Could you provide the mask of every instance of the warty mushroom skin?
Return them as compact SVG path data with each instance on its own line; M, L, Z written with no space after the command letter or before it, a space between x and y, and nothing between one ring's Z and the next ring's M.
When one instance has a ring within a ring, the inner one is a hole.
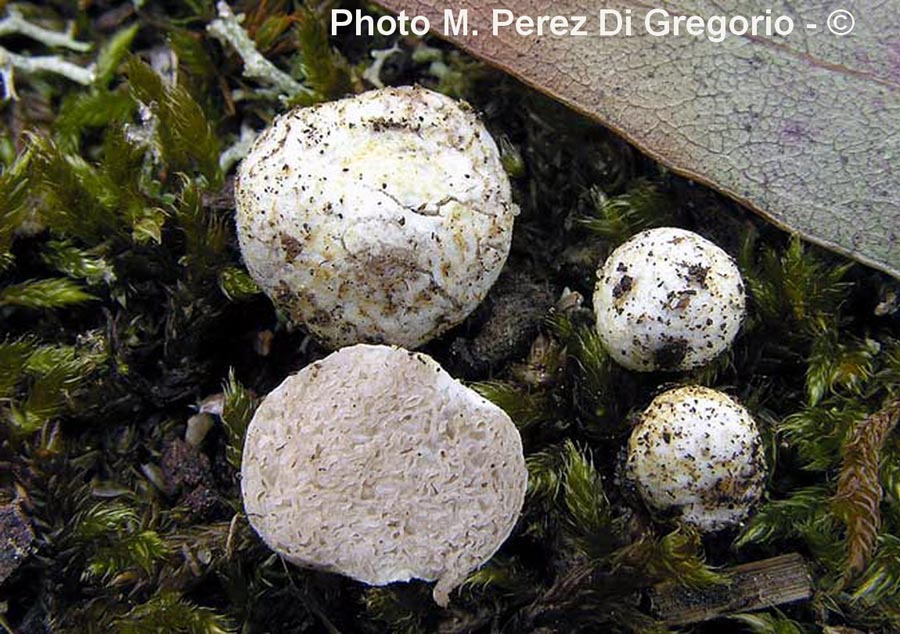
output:
M362 344L341 350L289 377L263 400L247 431L242 464L242 490L245 509L252 526L272 549L298 565L341 573L374 586L412 579L437 580L433 597L444 606L451 590L464 580L468 573L488 560L511 533L523 505L527 475L519 433L505 412L451 377L429 356L393 347Z
M636 371L687 370L707 363L729 347L738 333L745 313L745 289L739 270L728 254L711 242L692 232L676 228L658 228L638 233L613 251L598 271L593 301L598 333L610 355L622 366Z
M641 416L629 439L626 472L650 510L662 517L679 519L704 531L715 531L738 523L747 517L764 490L766 467L763 446L756 424L747 410L722 392L699 386L685 386L668 391L656 397Z
M460 322L482 301L499 274L509 252L514 218L518 212L494 141L468 105L419 87L379 89L346 99L291 111L277 118L256 142L239 169L235 189L238 235L243 258L252 277L294 323L303 324L321 341L335 348L361 342L386 343L415 348Z

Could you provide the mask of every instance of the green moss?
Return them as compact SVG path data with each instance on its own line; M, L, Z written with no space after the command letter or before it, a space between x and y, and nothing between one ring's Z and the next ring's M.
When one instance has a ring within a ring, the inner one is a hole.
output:
M241 464L241 458L245 434L257 406L256 400L250 392L236 380L233 370L230 370L226 382L223 387L224 393L224 400L222 414L222 420L226 430L228 442L226 449L226 458L234 469L239 469Z
M162 78L147 65L136 58L132 58L126 65L125 70L134 99L145 106L156 119L153 123L150 137L154 149L171 171L190 173L195 169L213 185L222 180L218 162L220 148L218 140L204 111L183 85L166 86Z
M658 185L648 181L638 180L631 184L627 192L608 198L601 188L591 189L591 201L593 206L590 215L580 219L583 225L614 247L641 231L652 228L671 225L677 220L672 199L661 191Z
M175 634L228 634L235 631L228 620L216 614L210 609L197 606L185 600L176 593L164 591L142 604L137 606L116 621L115 625L120 634L155 634L161 632L171 632Z

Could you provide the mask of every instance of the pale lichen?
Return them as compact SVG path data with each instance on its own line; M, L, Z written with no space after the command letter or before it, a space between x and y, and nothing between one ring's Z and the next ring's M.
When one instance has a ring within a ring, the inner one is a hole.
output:
M254 80L269 87L271 95L286 103L299 94L312 94L312 91L268 60L260 53L253 41L241 25L243 14L235 15L228 3L220 1L216 4L219 17L207 26L207 32L230 48L242 59L244 66L243 73L244 77Z
M18 54L0 46L0 80L3 86L3 99L19 99L15 87L15 71L28 75L40 73L52 73L83 85L91 85L96 77L93 64L84 67L56 55L31 56ZM70 30L64 33L53 31L28 22L15 5L7 7L7 16L0 21L0 37L11 35L22 35L51 48L63 48L82 53L91 50L91 44L75 40Z

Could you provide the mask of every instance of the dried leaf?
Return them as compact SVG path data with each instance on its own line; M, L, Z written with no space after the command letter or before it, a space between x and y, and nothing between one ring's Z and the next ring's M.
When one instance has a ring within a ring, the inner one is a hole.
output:
M496 6L470 0L379 0L389 10L428 17L435 33L442 36L445 10L468 9L469 36L448 36L452 42L610 127L677 172L711 186L755 209L774 223L825 246L900 278L900 154L895 150L900 129L900 83L897 79L894 35L900 27L893 3L868 3L853 32L841 38L826 30L826 4L802 11L785 2L687 0L680 2L651 3L623 0L598 3L588 0L562 0L553 4L536 0L509 0L501 5L516 15L586 15L590 37L519 35L510 27L491 34L492 11ZM797 26L789 36L728 36L720 42L684 34L653 37L644 28L646 12L662 3L671 15L766 15L791 14ZM630 10L634 34L599 38L600 9ZM806 30L806 23L817 23L816 30Z

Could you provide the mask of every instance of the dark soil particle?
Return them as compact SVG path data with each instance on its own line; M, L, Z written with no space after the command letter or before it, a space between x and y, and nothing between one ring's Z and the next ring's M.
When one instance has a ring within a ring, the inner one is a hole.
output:
M208 457L183 440L177 438L167 446L162 454L161 467L169 493L173 495L183 491L189 491L199 487L210 487L213 480L210 461Z
M223 516L227 511L228 507L213 488L200 484L182 498L181 502L187 509L191 520L196 521L209 521L219 516Z
M706 279L710 269L699 264L691 264L688 269L688 276L689 280L697 284L702 288L706 288Z
M623 275L613 288L612 292L613 298L618 300L629 292L633 286L633 278L627 275Z
M681 364L687 352L688 343L684 339L678 338L665 341L661 347L654 351L655 364L661 369L676 368Z
M502 275L489 294L485 302L462 328L474 331L470 336L459 336L451 343L450 352L452 366L451 373L468 378L483 377L511 358L525 354L536 336L538 327L546 317L554 301L554 294L548 284L524 272L510 271Z
M11 503L0 506L0 583L4 582L21 564L32 551L32 543L34 539L34 534L27 518L22 511L18 504Z
M286 256L289 261L293 261L297 256L301 254L303 250L303 244L295 238L283 232L280 235L280 240L282 248L285 252Z

